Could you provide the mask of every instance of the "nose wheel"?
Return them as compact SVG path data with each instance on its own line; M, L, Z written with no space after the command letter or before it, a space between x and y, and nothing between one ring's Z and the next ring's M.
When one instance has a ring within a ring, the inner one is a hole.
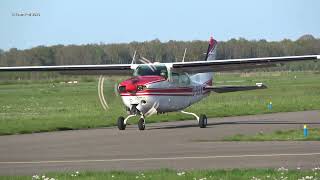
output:
M130 115L126 118L125 118L121 116L118 118L117 125L119 130L125 130L128 119L137 115ZM138 122L138 126L139 130L145 130L145 120L143 115L141 115L141 117Z

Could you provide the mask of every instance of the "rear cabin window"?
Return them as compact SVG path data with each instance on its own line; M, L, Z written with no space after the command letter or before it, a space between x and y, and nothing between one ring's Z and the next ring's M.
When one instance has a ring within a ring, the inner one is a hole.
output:
M190 84L190 79L188 75L184 73L180 74L178 73L172 72L172 80L175 84L176 83L181 86L185 86Z

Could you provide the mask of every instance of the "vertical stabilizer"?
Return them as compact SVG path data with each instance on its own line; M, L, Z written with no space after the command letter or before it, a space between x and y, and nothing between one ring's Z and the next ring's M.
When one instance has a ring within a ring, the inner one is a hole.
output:
M215 60L216 58L216 57L217 41L214 39L212 38L214 37L210 37L209 43L205 59L206 61Z

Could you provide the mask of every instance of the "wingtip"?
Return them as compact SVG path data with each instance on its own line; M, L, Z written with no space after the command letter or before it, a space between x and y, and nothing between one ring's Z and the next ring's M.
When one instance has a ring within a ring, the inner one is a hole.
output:
M319 60L320 59L320 55L317 55L317 59Z

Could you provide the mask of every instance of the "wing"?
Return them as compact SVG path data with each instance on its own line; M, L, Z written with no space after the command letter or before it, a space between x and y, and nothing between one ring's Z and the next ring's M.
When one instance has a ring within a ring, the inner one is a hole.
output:
M320 55L309 55L305 56L295 56L273 57L260 58L238 59L220 60L202 61L198 61L175 63L165 63L171 65L172 71L179 72L186 72L193 73L206 72L217 71L215 72L224 71L228 71L248 69L252 69L273 66L278 63L283 63L295 61L316 60L320 59ZM65 74L82 74L97 75L101 74L114 75L128 75L132 73L135 68L135 64L111 64L109 65L75 65L53 66L31 66L9 67L0 67L0 72L17 71L56 71L61 72Z
M34 72L35 71L55 71L60 72L64 74L68 74L87 75L99 75L103 74L112 75L127 75L132 74L133 70L131 67L133 65L129 64L111 64L109 65L74 65L54 66L29 66L9 67L0 67L0 72L8 72L13 71L17 72L21 71L23 72L30 71Z
M217 93L225 93L230 92L243 91L254 90L261 89L265 89L268 87L260 83L258 83L254 86L219 86L221 87L208 86L204 87L204 90L209 90L213 91Z
M220 60L202 61L183 62L177 63L172 63L172 70L176 72L183 72L194 73L209 72L213 71L217 72L222 71L231 71L238 70L251 69L269 67L275 66L276 64L297 61L314 60L318 60L320 59L320 55L307 55L305 56L294 56L272 57L259 58L237 59Z

